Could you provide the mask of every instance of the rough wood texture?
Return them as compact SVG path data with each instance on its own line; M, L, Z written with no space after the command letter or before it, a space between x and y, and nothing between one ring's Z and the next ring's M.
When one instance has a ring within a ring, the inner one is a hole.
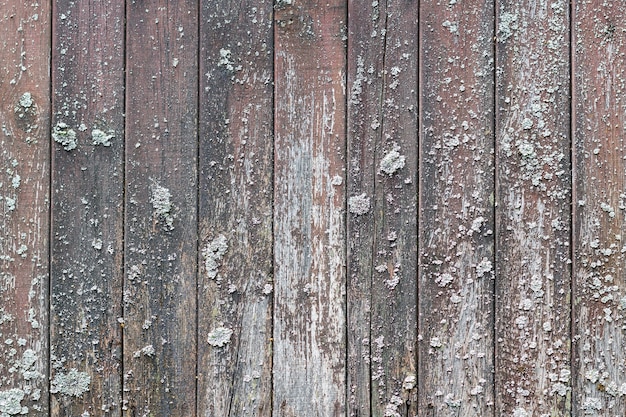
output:
M198 288L199 305L198 354L198 414L204 416L271 416L272 356L271 350L273 285L272 262L273 80L273 29L272 20L273 2L267 0L215 1L203 1L201 17L200 110L200 264Z
M371 125L380 126L379 116L383 87L381 76L383 71L385 37L380 35L380 30L385 28L385 8L374 7L359 1L348 1L348 19L347 104L347 163L348 167L347 184L348 203L347 226L347 349L347 414L352 417L368 417L371 410L371 352L370 348L371 332L371 299L374 249L374 217L371 209L374 198L376 169L374 157L376 144L380 139L380 129L374 130ZM368 36L375 32L377 36Z
M52 416L76 416L87 412L93 415L106 411L111 416L120 416L122 371L121 330L118 318L122 316L123 206L124 181L123 164L124 140L124 1L56 2L54 10L52 76L53 80L52 123L53 141L71 140L75 135L76 147L72 149L71 143L53 143L52 164L52 187L51 338ZM75 389L69 386L81 378L90 384Z
M48 416L48 339L49 191L50 169L48 136L49 128L50 94L49 62L50 56L50 1L41 1L36 4L5 0L0 0L0 402L0 414L6 413L11 403L16 413L28 412L30 416Z
M626 190L624 87L626 81L625 40L626 3L619 1L595 1L576 2L574 13L573 48L574 58L574 129L576 140L574 151L575 184L574 207L574 304L574 411L575 415L588 415L620 416L626 414L626 358L623 311L626 307L626 286L624 256Z
M485 416L493 414L493 264L494 260L493 173L493 2L482 0L455 2L422 2L420 15L421 59L420 197L419 336L419 413L425 416Z
M197 242L197 149L198 5L196 0L167 2L155 1L127 2L127 34L126 211L124 319L124 416L148 415L195 416L196 394L196 304Z
M349 393L348 414L356 416L381 415L412 415L416 413L416 324L417 288L416 280L417 250L416 202L417 175L417 24L418 4L412 1L389 2L350 5L349 49L348 150L348 220L349 272L348 300L349 340L348 385Z
M571 214L569 87L569 21L568 4L565 0L547 1L501 1L497 14L497 145L496 238L497 244L496 283L496 415L549 416L569 416L571 401L570 376L570 248Z
M273 416L302 416L345 416L345 221L345 63L346 9L343 0L306 2L279 1L275 10L275 136L275 187L274 221L275 249L274 366Z

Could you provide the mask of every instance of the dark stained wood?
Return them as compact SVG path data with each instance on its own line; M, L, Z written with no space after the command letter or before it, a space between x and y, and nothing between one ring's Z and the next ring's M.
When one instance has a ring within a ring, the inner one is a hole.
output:
M272 388L272 306L273 296L272 257L273 85L273 2L268 0L224 1L206 0L202 3L200 37L200 95L200 247L201 251L198 287L198 347L198 416L270 416ZM221 331L226 332L222 343L213 338Z
M566 1L561 0L543 4L531 1L503 1L498 9L497 56L497 144L496 239L497 243L496 286L496 415L561 416L570 415L571 396L570 381L570 254L571 210L569 83L569 9Z
M356 416L400 414L413 416L417 408L416 352L417 286L416 282L417 250L416 202L417 192L417 20L418 8L416 1L360 3L350 2L348 109L348 251L348 283L348 414Z
M155 1L127 2L127 12L126 199L125 274L124 300L124 416L150 415L195 416L196 392L196 307L197 239L197 159L198 5L196 0L167 2Z
M48 343L49 211L49 191L50 169L48 134L49 130L50 92L49 64L50 54L50 2L45 0L34 4L5 0L0 0L0 397L4 401L13 398L13 411L27 411L29 416L49 416L47 379L49 358ZM4 403L0 408L0 414L9 407Z
M372 204L374 200L376 168L374 157L375 148L380 139L380 129L374 130L371 123L380 124L379 116L383 87L382 78L384 59L384 36L380 36L380 30L385 28L386 12L384 5L372 7L370 2L348 1L347 80L347 193L348 197L347 230L347 369L347 416L369 417L371 410L371 383L370 378L371 356L371 314L375 219L372 213ZM374 30L378 36L370 37Z
M626 271L624 256L626 190L624 87L626 76L626 44L624 36L626 16L626 3L618 1L600 1L575 2L573 38L574 68L574 131L576 140L574 150L574 249L575 253L573 301L574 367L574 415L626 415L626 355L624 335L624 309L626 305Z
M278 1L275 10L275 114L274 239L275 304L274 309L273 416L345 416L345 332L345 149L345 69L346 7L342 0L306 2Z
M64 124L75 133L77 144L74 150L53 141L52 164L52 188L51 337L52 416L77 416L87 412L95 416L105 410L109 416L119 416L121 412L122 355L120 318L122 314L123 251L124 137L124 1L94 1L85 2L59 1L54 6L52 74L53 81L52 116L53 133ZM90 382L79 389L70 389L73 382L64 380L69 374Z
M419 302L419 415L428 416L451 415L493 415L493 297L494 227L493 204L494 183L493 132L493 2L482 0L467 1L421 2L420 18L421 84L420 103L420 166L419 225L420 231Z

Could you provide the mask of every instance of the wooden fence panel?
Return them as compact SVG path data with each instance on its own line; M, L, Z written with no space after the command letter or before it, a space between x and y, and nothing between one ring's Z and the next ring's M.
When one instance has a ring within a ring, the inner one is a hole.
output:
M52 71L53 84L52 107L52 138L55 143L52 154L52 191L51 332L52 416L77 416L86 412L93 415L105 411L112 416L121 415L122 379L122 343L119 319L122 315L123 256L124 134L124 1L93 1L85 2L59 1L54 6Z
M197 207L197 167L198 5L196 0L168 2L155 1L127 2L127 23L126 216L124 310L124 384L125 416L148 415L189 416L196 414L196 341Z
M624 261L626 224L625 220L626 200L625 144L624 82L626 78L626 43L624 37L626 13L626 3L619 1L595 1L575 2L573 40L574 66L573 90L574 100L573 114L575 138L574 157L574 251L574 340L574 414L617 416L626 415L626 358L623 311L626 307L626 268Z
M366 5L350 3L349 35L348 134L348 272L348 361L349 414L362 416L373 415L414 415L417 409L416 395L417 387L416 373L417 293L416 273L417 263L417 63L418 59L417 40L418 4L414 1L374 2Z
M571 195L570 156L569 9L566 0L542 4L531 1L502 1L497 12L497 139L496 244L497 248L496 279L496 415L538 415L569 416L571 401L570 374L570 274Z
M27 411L29 416L49 416L48 369L49 356L48 343L49 228L50 168L49 152L50 80L49 71L50 49L50 2L46 0L33 4L20 1L0 0L0 404L0 414L12 411L15 415Z
M481 0L470 1L422 2L420 12L421 94L419 227L420 231L419 296L419 414L425 416L456 415L493 415L493 332L494 320L493 303L494 231L493 82L493 2Z
M200 235L199 307L198 414L205 416L270 416L272 392L272 353L271 349L273 285L272 269L273 261L272 221L273 177L273 2L268 0L218 1L203 1L200 23L200 75L200 209L199 213Z
M345 211L345 66L346 8L343 0L305 2L277 1L275 9L275 120L274 233L275 269L274 308L273 415L278 416L345 416Z

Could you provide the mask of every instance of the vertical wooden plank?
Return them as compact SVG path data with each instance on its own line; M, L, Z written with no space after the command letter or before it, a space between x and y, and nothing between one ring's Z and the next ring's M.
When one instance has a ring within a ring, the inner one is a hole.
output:
M418 4L413 1L385 1L365 4L349 3L348 75L348 190L348 344L349 350L348 364L349 414L356 416L379 415L414 415L417 409L416 390L417 285L416 281L417 255L417 200L417 40Z
M497 146L496 237L497 245L496 282L496 415L540 416L569 416L571 403L570 372L570 252L571 214L569 82L569 6L565 0L547 1L502 1L497 13Z
M347 372L347 415L365 417L371 415L371 347L371 316L375 218L372 214L372 203L374 199L376 168L374 157L376 144L380 141L379 116L383 87L380 77L383 73L385 37L379 31L385 28L386 8L356 1L348 1L347 80L347 163L348 167L347 182L348 203L347 226ZM375 121L376 131L371 127Z
M271 356L273 282L272 266L273 77L273 2L269 0L221 1L204 0L202 4L200 24L200 72L201 76L200 125L200 254L199 289L198 415L207 416L271 416L272 375Z
M345 65L346 8L343 0L321 1L278 1L275 10L275 180L274 229L275 249L273 411L274 416L345 416L345 231L344 209L345 191Z
M124 96L124 2L120 0L97 0L78 2L64 0L55 3L53 27L53 58L52 137L54 141L52 182L51 331L51 369L52 416L95 415L104 411L113 417L121 414L121 329L118 320L122 315L123 208Z
M124 415L154 415L185 416L196 415L196 291L197 253L197 158L198 4L196 0L174 2L152 1L127 2L127 26L126 213L124 310Z
M618 416L626 414L626 357L624 331L625 322L623 311L626 307L626 269L624 262L626 224L625 219L626 202L625 141L624 84L626 79L626 44L624 36L626 16L626 3L619 1L604 1L595 0L575 2L573 40L574 66L574 130L576 139L574 151L575 182L574 195L574 303L574 415L595 415Z
M493 296L494 228L493 205L494 192L493 159L493 2L482 0L422 2L420 15L421 73L420 183L419 352L419 415L493 415Z
M0 415L27 413L32 416L48 416L48 314L49 244L49 121L50 79L49 75L50 43L50 2L27 3L22 1L0 0Z

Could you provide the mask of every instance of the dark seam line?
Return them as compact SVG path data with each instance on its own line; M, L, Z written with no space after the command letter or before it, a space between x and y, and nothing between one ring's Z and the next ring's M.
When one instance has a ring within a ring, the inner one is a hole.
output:
M492 45L493 62L492 67L492 99L493 113L492 117L493 131L493 158L494 164L492 173L493 177L494 202L492 206L492 214L494 223L493 244L493 253L492 257L494 264L491 307L493 324L492 329L492 371L493 383L492 387L493 409L493 415L497 417L498 407L498 393L496 372L498 359L497 352L497 304L499 277L500 270L498 253L499 245L499 225L497 209L497 205L499 200L498 164L498 151L497 134L499 126L498 108L498 81L497 77L498 55L497 23L499 15L497 1L493 3L493 17L492 26L493 30Z

